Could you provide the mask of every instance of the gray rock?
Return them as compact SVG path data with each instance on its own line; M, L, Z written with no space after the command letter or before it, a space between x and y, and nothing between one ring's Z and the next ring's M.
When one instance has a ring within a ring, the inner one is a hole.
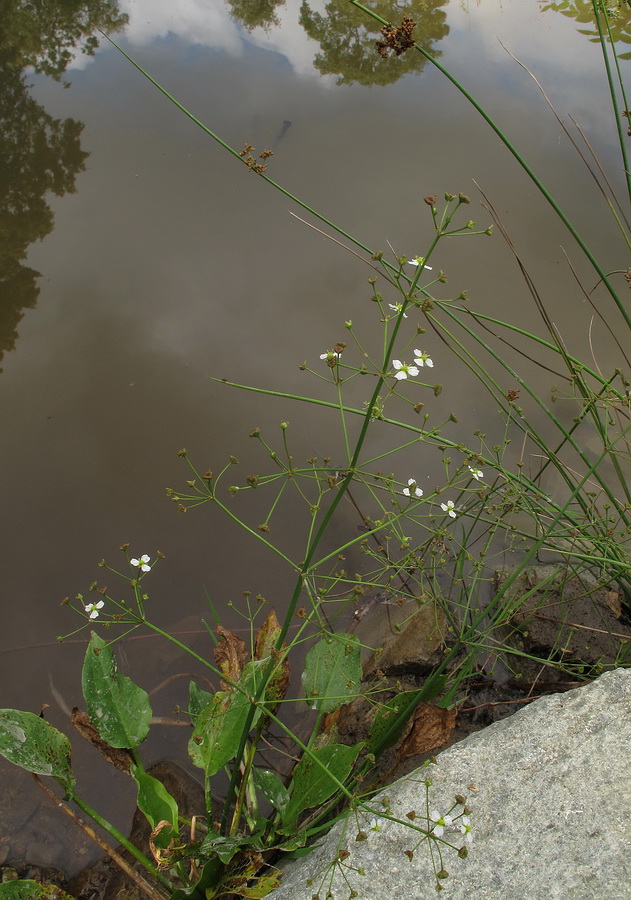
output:
M416 811L415 825L427 827L427 816L434 808L445 815L453 805L456 793L465 796L475 839L465 860L443 845L442 862L450 877L441 882L446 896L455 900L597 900L631 900L631 831L627 806L631 784L631 670L618 669L579 689L539 699L519 712L458 743L436 757L436 762L395 783L376 799L387 797L392 814L404 819L409 812ZM354 889L361 900L383 900L390 897L423 900L436 897L436 883L430 847L439 870L438 843L426 840L414 849L422 835L396 823L380 819L378 832L370 830L368 820L353 817L337 825L308 857L285 864L282 886L270 896L275 900L310 900L315 895L346 899ZM462 845L462 834L444 832L457 848ZM355 840L360 828L367 834L367 840ZM424 780L431 778L428 800ZM339 850L351 854L340 861ZM414 850L412 860L404 852Z

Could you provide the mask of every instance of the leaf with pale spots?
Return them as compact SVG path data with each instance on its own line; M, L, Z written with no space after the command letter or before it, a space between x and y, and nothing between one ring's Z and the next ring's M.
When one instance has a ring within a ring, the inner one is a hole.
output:
M323 713L329 713L356 696L362 676L359 641L354 635L342 634L333 634L319 641L307 654L303 682L307 703Z
M93 631L84 662L82 677L82 688L91 722L103 740L112 747L134 749L147 737L152 714L148 694L128 677L122 675L118 672L115 658L111 648Z
M69 796L73 794L76 781L71 770L71 747L67 737L43 719L30 712L3 708L0 712L0 753L11 762L30 772L53 777L60 783Z
M193 763L204 770L208 778L216 774L236 755L248 714L251 700L258 692L262 684L264 671L268 664L267 660L250 662L245 665L235 688L228 692L220 690L214 694L211 701L198 714L193 733L189 741L188 750ZM258 709L251 724L252 728L260 716Z

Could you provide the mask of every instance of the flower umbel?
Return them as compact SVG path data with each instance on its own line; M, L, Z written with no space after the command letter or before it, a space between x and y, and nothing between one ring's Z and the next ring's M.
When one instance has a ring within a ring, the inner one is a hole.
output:
M409 365L399 360L393 360L393 366L395 370L397 370L394 377L398 380L404 380L410 377L415 377L419 374L417 366Z
M149 564L150 556L145 554L138 558L132 558L130 561L131 565L140 568L142 572L149 572L151 568Z
M434 823L432 830L433 834L437 837L442 837L444 830L452 825L453 821L452 816L448 815L443 816L436 810L432 810L430 817L430 821Z
M393 304L388 304L389 308L393 310L394 312L399 313L400 313L403 308L403 304L401 303L397 303ZM407 318L408 317L406 313L403 313L403 318Z
M90 603L84 606L85 611L89 616L90 619L96 619L99 615L99 610L103 608L105 601L101 600L95 603Z
M420 351L416 349L414 351L415 357L414 361L417 366L424 367L422 366L433 367L434 364L428 353L425 351Z
M483 471L479 469L474 468L470 466L468 466L470 472L473 478L478 481L483 479L484 475Z
M322 360L327 360L338 359L341 357L341 353L332 350L321 354L319 358Z
M419 498L423 496L423 490L417 486L417 482L413 479L408 479L408 487L403 488L403 494L409 498L415 497Z
M455 506L454 501L448 499L447 503L441 503L441 509L448 514L452 518L456 518L456 514L457 515Z

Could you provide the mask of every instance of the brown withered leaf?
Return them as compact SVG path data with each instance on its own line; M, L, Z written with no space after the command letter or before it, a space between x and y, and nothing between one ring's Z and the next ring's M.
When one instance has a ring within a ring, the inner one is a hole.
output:
M260 660L270 656L275 646L281 631L281 627L274 610L272 610L258 630L255 637L254 656L255 660Z
M244 641L233 632L225 629L218 623L216 631L220 639L214 650L215 663L222 673L233 682L237 681L245 664L247 656L247 650ZM221 679L220 683L222 691L232 691L232 685Z
M276 662L280 655L275 646L281 633L281 627L273 609L260 627L255 637L254 658L260 660L271 656ZM278 701L283 700L289 685L290 669L288 660L286 656L282 663L278 665L273 674L266 692L267 700Z
M447 710L430 703L420 703L410 721L407 733L397 751L400 762L410 757L433 750L442 746L448 741L455 724L457 710Z
M71 722L83 737L94 745L105 759L121 771L130 774L130 765L133 761L133 756L129 750L121 748L114 748L109 745L102 739L93 725L89 716L76 707L72 711Z

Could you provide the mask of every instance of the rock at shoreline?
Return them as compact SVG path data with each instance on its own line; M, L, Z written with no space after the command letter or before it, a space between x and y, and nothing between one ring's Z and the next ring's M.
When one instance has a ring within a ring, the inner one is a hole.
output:
M514 715L468 737L437 756L435 763L416 771L392 785L380 797L387 797L393 814L403 818L416 811L415 824L428 823L424 780L430 778L429 809L447 813L460 793L470 808L474 838L466 860L443 848L443 864L450 876L441 883L449 900L598 900L603 897L631 900L631 833L628 822L627 799L631 781L631 670L617 669L578 689L537 700ZM354 889L359 900L382 900L389 897L423 900L436 897L436 881L427 841L411 852L421 835L402 826L380 819L378 832L361 823L367 839L357 841L358 824L349 820L344 834L344 823L338 824L305 859L285 863L282 887L269 896L275 900L310 900L315 895L345 900ZM462 834L446 835L461 847Z

